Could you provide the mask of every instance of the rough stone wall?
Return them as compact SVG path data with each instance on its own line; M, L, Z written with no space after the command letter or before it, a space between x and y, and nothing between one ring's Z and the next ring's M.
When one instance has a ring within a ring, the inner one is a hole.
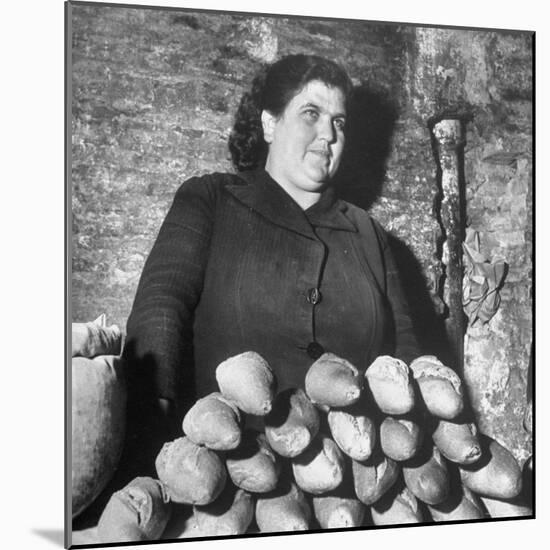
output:
M527 35L474 31L416 28L415 47L407 52L410 70L405 88L409 91L408 111L413 120L425 120L433 113L462 112L472 116L467 128L464 155L464 169L466 225L479 232L482 253L489 259L503 258L510 267L501 293L501 305L495 317L485 325L477 323L468 328L465 340L464 377L467 382L471 401L481 429L497 438L524 460L531 451L531 436L522 426L526 410L532 334L532 230L532 184L531 164L532 142L532 60L531 37ZM421 255L426 251L416 245L415 252ZM407 242L405 230L400 233Z
M76 5L72 7L72 172L70 181L72 206L72 316L75 321L91 320L105 311L111 321L124 327L142 267L177 187L188 177L210 171L232 171L226 144L239 98L260 65L287 53L304 52L325 55L342 63L347 68L372 114L361 118L360 102L356 118L363 123L359 146L372 152L357 163L348 162L352 185L344 195L364 206L390 231L416 320L416 327L426 352L445 355L445 335L442 328L440 224L437 211L440 198L437 167L428 122L432 116L448 112L468 115L464 175L467 224L480 232L482 252L490 258L503 257L510 266L498 313L487 325L470 327L466 336L464 374L481 428L502 441L522 459L530 453L530 439L522 426L531 342L531 142L532 126L531 37L525 34L412 27L351 21L329 21L278 17L268 18L174 10L159 10Z

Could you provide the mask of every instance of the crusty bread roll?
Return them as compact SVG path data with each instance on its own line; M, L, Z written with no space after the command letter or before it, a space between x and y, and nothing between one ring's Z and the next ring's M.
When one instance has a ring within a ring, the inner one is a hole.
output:
M437 504L446 500L450 492L450 481L447 467L444 460L441 456L438 449L434 446L431 451L428 449L402 464L404 481L412 493L420 500L428 504Z
M255 503L252 495L244 490L235 488L231 483L227 483L225 489L217 499L210 504L203 506L194 506L193 510L193 514L196 525L202 536L218 536L237 535L245 533L254 518Z
M216 379L221 392L226 397L234 402L244 412L252 415L263 416L270 412L276 391L277 385L275 376L267 362L257 353L249 351L238 355L231 357L219 364L216 370Z
M406 364L401 360L388 356L379 356L366 370L365 375L371 393L378 407L383 413L391 415L398 415L405 414L411 411L415 404L415 397L411 374Z
M182 437L170 442L165 443L155 461L156 470L159 478L165 486L170 499L177 503L204 505L214 501L222 491L226 481L226 471L222 461L216 453L204 447L196 445L188 437Z
M314 496L312 500L314 515L322 529L329 529L357 527L362 525L366 509L365 505L357 499L353 493L349 496L340 496L331 493L327 494Z
M492 498L485 496L481 496L480 498L487 510L490 517L493 518L519 517L526 516L533 516L533 511L529 503L518 497L513 499L505 500Z
M271 491L276 488L280 472L280 464L278 458L269 446L265 435L254 430L246 429L243 433L241 444L238 448L227 453L226 464L230 478L236 486L253 493L263 493Z
M464 485L474 492L480 495L498 499L512 499L520 494L522 487L522 475L521 470L514 456L502 445L492 438L481 433L477 436L481 444L482 454L481 459L470 465L460 465L460 474Z
M434 522L456 521L482 519L487 516L483 505L478 496L462 485L453 489L446 500L438 504L432 505L427 505Z
M481 448L477 436L477 429L474 423L457 423L445 420L440 420L432 435L433 441L444 457L453 462L461 464L471 464L476 462L481 456Z
M325 353L311 365L306 374L305 381L305 389L308 396L313 402L330 407L345 407L357 402L361 395L362 383L362 378L359 372L350 362L331 353Z
M461 381L458 375L450 368L444 365L434 356L426 355L416 359L411 363L410 368L416 381L426 407L429 412L437 417L449 420L456 418L464 409L463 389Z
M332 437L341 450L350 457L358 461L363 461L368 459L372 454L376 439L376 427L374 421L355 406L348 409L336 409L330 410L327 417L330 430Z
M220 393L214 392L198 400L189 410L184 417L182 425L185 435L197 445L203 445L214 450L230 450L235 448L239 445L241 437L241 415L236 405L227 399Z
M303 531L308 530L312 514L311 509L304 494L294 483L287 481L279 486L275 491L266 494L258 495L256 505L255 514L256 522L260 531L261 532Z
M352 467L354 487L356 494L360 501L367 505L370 505L377 501L396 481L399 475L400 469L396 462L380 453L376 453L366 461L361 462L352 460Z
M272 410L264 419L266 437L272 449L282 456L289 457L297 456L305 450L319 431L320 420L318 411L302 389L296 388L290 388L279 393L274 400Z
M158 539L162 534L170 517L171 509L168 496L165 491L162 484L157 480L149 477L138 477L133 480L122 489L114 493L109 500L100 517L97 528L98 542L103 543L128 542Z
M333 490L340 485L343 479L344 471L344 458L339 448L333 440L323 435L318 435L308 448L300 455L292 459L292 468L297 485L304 491L314 494L321 494Z
M423 520L421 510L415 497L407 487L400 487L398 491L391 489L375 503L371 506L371 514L374 525L394 525L419 523Z
M410 418L389 417L388 415L382 422L380 426L380 445L385 455L394 460L399 461L407 460L413 457L418 451L423 439L423 435L418 423Z

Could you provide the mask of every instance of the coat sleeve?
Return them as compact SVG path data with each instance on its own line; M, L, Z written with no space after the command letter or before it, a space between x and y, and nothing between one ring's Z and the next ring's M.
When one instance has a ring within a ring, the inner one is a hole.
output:
M191 391L192 381L192 326L194 310L200 298L208 255L213 222L216 191L211 180L204 178L191 178L179 188L143 269L131 312L127 324L127 334L124 350L130 384L138 387L136 399L156 397L166 399L178 405L186 392Z
M421 355L420 347L416 337L410 310L407 299L400 278L400 274L386 233L378 223L373 220L373 224L377 234L381 249L383 261L385 288L386 297L392 313L395 333L395 346L394 355L408 364L414 359Z

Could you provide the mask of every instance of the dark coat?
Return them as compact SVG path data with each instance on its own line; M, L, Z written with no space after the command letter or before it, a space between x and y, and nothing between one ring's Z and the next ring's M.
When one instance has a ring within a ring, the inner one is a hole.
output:
M248 350L258 351L269 363L277 376L280 389L303 385L305 374L319 349L332 352L347 359L363 371L377 355L390 354L408 361L418 355L417 345L394 263L384 231L363 210L336 198L332 189L325 190L319 202L305 211L263 170L236 175L215 174L189 180L180 187L144 268L127 327L126 355L131 359L130 368L147 376L148 390L157 396L177 401L187 394L201 396L216 390L215 368L223 359ZM311 347L312 341L323 347L316 350Z

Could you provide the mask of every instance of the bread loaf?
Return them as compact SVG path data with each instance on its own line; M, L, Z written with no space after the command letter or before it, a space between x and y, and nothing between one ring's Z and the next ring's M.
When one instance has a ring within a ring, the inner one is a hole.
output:
M481 445L482 457L472 465L460 465L460 474L464 485L474 492L480 495L498 499L510 499L518 496L522 488L522 476L520 467L512 454L497 441L480 433L478 437Z
M195 444L186 436L167 443L163 446L155 461L156 470L159 478L165 486L170 499L177 503L204 505L214 501L222 491L226 481L226 470L219 456L213 451Z
M371 507L371 514L374 525L389 525L412 524L422 522L422 514L415 496L411 493L407 487L401 487L399 491L391 490L389 491Z
M407 486L414 495L420 500L428 504L437 504L446 500L450 492L450 483L448 471L446 465L435 445L432 449L422 453L403 463L403 477Z
M322 529L331 529L357 527L362 525L366 509L365 505L358 500L353 494L350 496L340 496L333 494L315 495L312 500L314 515Z
M343 479L344 471L344 458L339 448L333 440L325 436L318 436L302 454L292 459L292 468L296 483L303 491L314 494L321 494L333 490L340 485Z
M280 472L280 463L268 443L265 435L254 430L246 429L243 433L241 444L237 449L227 453L226 458L227 469L231 479L236 486L253 493L264 493L274 490L277 484Z
M411 363L410 367L418 387L427 410L433 415L444 419L451 420L455 418L462 412L464 407L462 383L457 374L450 368L445 366L434 356L420 356Z
M320 422L318 410L312 403L302 389L290 388L278 394L274 401L272 411L264 418L266 439L273 450L283 457L294 457L303 452L309 445L318 432Z
M215 392L197 401L189 410L183 420L183 430L186 436L197 445L203 445L214 450L230 450L235 448L239 445L241 437L241 415L236 405L224 397L221 393Z
M371 456L376 440L376 427L372 419L359 411L356 406L346 410L342 409L338 409L330 410L327 417L330 430L332 437L341 450L350 457L358 461L362 461L366 460Z
M367 505L371 505L384 495L396 481L399 475L400 469L396 462L380 453L371 456L367 461L359 462L352 459L352 467L354 486L356 494L360 501Z
M423 439L422 432L418 423L409 418L390 417L386 417L380 425L380 445L385 455L394 460L399 461L407 460L413 457L419 449Z
M227 483L220 496L213 503L203 506L194 506L193 511L195 522L202 536L223 536L244 534L253 520L255 504L251 494L241 489L236 489L231 483Z
M305 389L308 396L313 402L330 407L345 407L357 402L361 395L362 379L358 370L349 362L331 353L325 353L311 365L306 374L305 381Z
M461 486L452 490L448 498L441 503L427 506L434 521L438 522L483 519L487 515L483 505L478 496L465 487Z
M168 497L159 481L149 477L137 477L122 489L112 495L101 515L97 526L98 542L103 543L128 542L159 539L162 534L170 517L171 510Z
M507 500L491 498L486 496L480 496L481 500L485 506L491 518L499 518L533 516L533 511L530 505L522 499L517 497L516 498Z
M471 464L476 462L481 456L481 448L477 436L477 429L474 423L457 423L441 419L432 435L433 441L444 457L453 462L461 464Z
M258 495L255 512L256 522L261 533L269 533L287 531L303 531L308 530L312 514L311 509L303 493L294 483L287 481L279 486L275 491L262 495Z
M368 382L368 386L378 407L383 413L391 415L398 415L405 414L411 411L415 404L415 398L411 375L408 367L403 361L389 356L380 356L366 369L365 376Z
M263 416L270 412L276 391L276 379L267 362L257 353L249 351L229 358L219 364L216 370L216 379L221 392L225 397L232 401L244 412L252 415Z

